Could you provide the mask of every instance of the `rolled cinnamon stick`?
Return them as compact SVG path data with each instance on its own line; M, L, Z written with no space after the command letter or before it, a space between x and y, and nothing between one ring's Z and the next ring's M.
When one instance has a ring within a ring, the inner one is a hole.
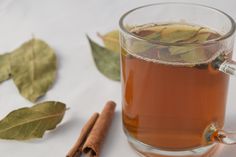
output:
M78 157L80 156L82 152L82 148L86 139L91 131L93 127L99 116L99 114L98 113L94 113L87 122L82 129L80 135L78 139L72 148L68 153L66 156L67 157Z
M108 101L105 106L102 112L97 120L88 137L82 149L83 153L90 157L99 157L102 144L103 144L105 136L106 135L114 114L116 104L112 101Z

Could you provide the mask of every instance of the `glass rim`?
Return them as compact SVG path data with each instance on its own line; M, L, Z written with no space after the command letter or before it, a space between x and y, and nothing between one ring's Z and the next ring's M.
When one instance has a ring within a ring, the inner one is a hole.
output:
M162 2L160 3L154 3L137 7L128 11L121 16L119 21L119 25L120 31L129 35L138 40L150 43L150 44L168 46L173 46L190 45L204 45L215 44L215 42L218 42L226 39L232 36L235 32L236 28L236 24L233 18L225 12L213 7L201 4L184 2ZM141 37L132 33L125 28L124 23L125 18L129 15L137 10L144 8L150 7L153 6L168 5L170 4L183 5L196 6L201 7L215 11L223 15L227 18L228 18L231 23L231 27L229 31L221 36L221 37L203 42L201 43L170 43L158 41L149 40Z

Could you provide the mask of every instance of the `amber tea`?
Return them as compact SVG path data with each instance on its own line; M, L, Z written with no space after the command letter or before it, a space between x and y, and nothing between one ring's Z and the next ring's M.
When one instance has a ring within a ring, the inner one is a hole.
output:
M204 129L213 122L220 128L224 126L225 108L229 76L216 69L217 65L217 60L225 59L231 57L231 52L219 53L221 46L218 42L212 46L196 47L196 45L207 41L214 40L221 37L221 34L209 28L182 23L171 23L167 24L149 24L135 27L130 30L134 35L151 41L154 43L168 43L161 46L143 46L139 43L131 42L129 47L133 47L132 52L123 47L121 56L122 60L123 113L123 122L126 133L137 140L148 145L166 150L179 150L197 147L204 144L203 137Z

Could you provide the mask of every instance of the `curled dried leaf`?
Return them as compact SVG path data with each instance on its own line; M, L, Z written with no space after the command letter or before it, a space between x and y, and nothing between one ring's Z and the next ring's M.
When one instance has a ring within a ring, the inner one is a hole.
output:
M171 46L169 47L169 51L171 55L178 55L182 54L187 53L194 49L196 46L189 45L185 45L183 46Z
M170 25L165 29L162 31L161 32L161 37L160 41L162 42L169 43L174 43L179 42L181 41L190 39L190 38L195 36L196 34L201 28L197 27L199 26L184 25L180 25L174 24L176 25Z
M101 73L110 79L118 81L120 80L120 61L119 59L120 57L118 53L115 53L99 45L93 41L87 36L92 52L93 58L98 69Z
M149 35L145 36L145 39L156 41L159 41L161 37L161 33L159 32L155 32Z
M1 139L22 140L26 140L34 138L40 138L44 135L45 131L55 129L57 125L61 122L64 116L66 109L66 105L60 102L49 101L47 102L41 103L34 106L30 108L26 107L15 110L8 114L5 118L0 121L0 137Z
M196 48L188 52L181 55L181 59L186 62L189 63L197 64L198 62L202 62L206 61L207 57L204 49L202 48Z
M208 40L208 39L210 35L210 33L200 33L198 34L192 38L186 41L189 43L202 43Z
M112 31L104 35L102 35L98 33L98 35L103 41L106 48L114 52L115 52L119 53L120 51L119 36L119 31L117 30L113 30L115 31Z

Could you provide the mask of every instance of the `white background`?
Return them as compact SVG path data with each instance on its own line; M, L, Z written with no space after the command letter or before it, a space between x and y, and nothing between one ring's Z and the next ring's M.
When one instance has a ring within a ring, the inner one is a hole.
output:
M58 78L54 86L41 101L50 100L55 100L64 102L71 108L67 112L62 124L55 130L46 134L43 139L21 142L0 140L0 157L64 157L75 141L83 125L92 113L96 111L101 111L105 102L110 99L116 101L118 105L113 123L106 140L104 146L101 157L119 157L123 156L130 157L138 157L128 145L125 137L122 131L121 118L121 100L120 83L109 80L98 72L93 62L89 46L84 34L89 33L96 41L95 35L95 31L104 32L114 29L118 26L118 19L124 12L141 5L156 2L168 2L163 0L89 0L0 0L0 53L6 52L15 48L25 41L32 37L32 34L47 41L52 47L56 49L59 60ZM7 81L0 85L0 117L4 117L8 113L14 109L25 106L31 106L32 104L20 96L12 81ZM236 91L236 80L232 78L229 98L227 110L226 128L231 130L236 129L236 99L235 95ZM226 12L236 19L236 0L189 0L186 2L192 2L206 4L220 9ZM236 152L236 146L224 146L215 157L234 157Z

